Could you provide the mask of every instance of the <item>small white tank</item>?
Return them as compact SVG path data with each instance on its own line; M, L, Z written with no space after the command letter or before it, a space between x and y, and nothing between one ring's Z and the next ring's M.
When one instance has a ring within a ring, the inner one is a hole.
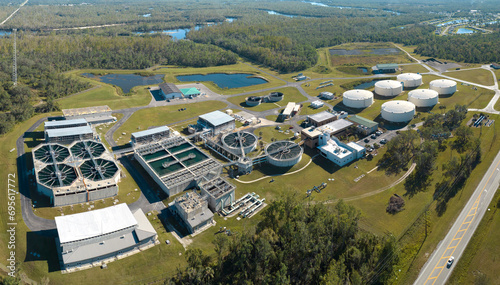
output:
M440 95L450 95L456 92L457 90L457 84L455 81L446 79L437 79L439 80L434 80L430 82L430 89L437 91Z
M382 118L388 121L393 122L408 122L412 120L415 114L415 109L416 109L414 104L410 102L401 100L393 100L382 104L381 109L381 114Z
M398 81L402 82L404 88L414 88L420 86L422 83L422 77L420 74L412 73L405 73L398 75L397 78Z
M413 90L408 93L408 101L412 103L417 107L431 107L437 104L439 96L438 92L430 89L415 89L417 90Z
M390 97L400 95L403 90L402 84L398 81L392 80L382 80L375 83L375 93L381 96L385 96Z
M373 104L373 97L374 99L373 93L367 90L355 89L354 90L350 90L343 93L343 102L345 106L352 108L364 108L368 107Z

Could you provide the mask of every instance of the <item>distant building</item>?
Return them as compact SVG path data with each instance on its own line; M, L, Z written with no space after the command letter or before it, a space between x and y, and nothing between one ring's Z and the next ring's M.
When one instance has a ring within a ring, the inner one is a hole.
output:
M66 109L62 110L64 116L66 120L79 119L85 119L91 124L100 124L105 123L112 122L116 121L116 118L112 116L112 110L106 105L102 106L88 107L82 108Z
M377 64L373 69L374 72L377 73L395 73L399 68L398 64Z
M500 69L500 64L496 63L492 63L490 66L495 69Z
M296 77L296 81L302 81L307 79L307 77L303 75L298 76Z
M321 126L334 121L337 119L336 116L329 112L325 111L319 113L311 115L308 116L308 121L310 125L317 127Z
M313 101L310 105L312 108L316 109L320 108L324 106L324 102L323 102L319 100L315 101Z
M368 135L378 130L378 123L357 115L353 115L347 118L347 119L355 124L356 124L358 132L359 132L365 135Z
M176 198L174 202L169 205L169 209L180 218L183 223L185 224L188 230L191 234L196 232L206 226L213 224L213 213L208 209L206 200L195 192L187 192L182 195Z
M235 119L229 115L223 112L219 111L214 111L200 116L197 122L200 127L211 130L213 135L216 135L224 131L229 131L235 129Z
M339 166L343 166L351 162L364 156L366 152L365 148L353 142L350 142L346 144L341 142L335 137L330 136L328 133L324 133L319 136L319 144L318 148L322 156L333 162Z
M183 94L175 84L171 83L161 83L160 85L159 83L160 93L165 99L183 98Z
M156 231L140 208L132 213L127 205L124 203L106 208L70 215L55 217L55 221L58 235L56 239L56 245L62 270L68 272L85 269L111 262L128 256L132 254L138 253L159 243Z
M321 99L328 100L332 100L334 98L334 94L331 92L324 91L326 92L321 92L319 96L320 96Z
M162 126L160 127L154 128L138 132L132 133L131 136L131 141L133 145L152 142L153 141L157 141L162 139L167 138L170 136L170 129L166 126Z

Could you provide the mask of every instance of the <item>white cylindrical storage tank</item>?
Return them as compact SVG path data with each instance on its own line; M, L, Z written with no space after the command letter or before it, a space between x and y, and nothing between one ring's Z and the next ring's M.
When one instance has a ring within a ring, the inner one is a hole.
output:
M408 93L408 101L412 103L417 107L431 107L437 104L439 96L438 92L430 89L415 89L417 90L413 90Z
M394 101L385 102L381 107L381 114L382 118L388 121L393 122L408 122L412 120L415 114L415 105L411 102L400 100L392 100Z
M375 93L381 96L396 96L400 94L403 90L402 84L398 81L392 80L382 80L375 83Z
M256 148L257 144L257 138L254 134L247 132L233 132L235 133L230 133L223 136L221 140L225 148L231 152L237 155L242 155L242 149L245 155L251 152Z
M267 157L267 161L272 165L278 167L290 167L298 163L302 159L303 150L301 146L293 142L289 141L277 141L267 145L265 149L265 153Z
M457 84L456 82L452 80L442 79L437 79L439 80L434 80L430 82L430 89L437 91L440 95L450 95L456 92L457 90Z
M352 108L364 108L368 107L373 103L373 99L374 97L372 92L367 90L357 89L353 89L355 90L350 90L343 93L343 102L345 106Z
M414 88L420 86L422 83L422 77L420 74L412 73L405 73L397 76L397 80L401 82L402 82L404 88Z
M261 103L262 99L261 97L254 96L250 96L245 99L246 105L251 107L259 105Z

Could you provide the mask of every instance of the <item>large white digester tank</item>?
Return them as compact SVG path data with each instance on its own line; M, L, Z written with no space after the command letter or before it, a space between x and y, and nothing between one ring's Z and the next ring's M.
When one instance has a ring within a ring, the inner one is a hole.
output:
M398 81L392 80L382 80L375 83L375 93L381 96L396 96L400 94L403 90L402 84Z
M355 90L350 90L343 93L343 104L348 107L353 108L365 108L370 106L373 102L373 97L374 99L373 93L367 90L363 90L353 89Z
M438 92L430 89L415 89L417 90L413 90L408 93L408 101L412 103L417 107L431 107L437 104L439 96Z
M415 105L411 102L400 100L393 100L382 104L381 109L381 114L382 118L388 121L393 122L407 122L412 120L415 114Z
M420 86L422 83L422 77L420 74L412 73L405 73L398 75L397 78L398 81L402 82L404 88L414 88Z
M430 89L437 91L440 95L450 95L456 92L457 90L457 84L455 81L446 79L438 79L430 82Z

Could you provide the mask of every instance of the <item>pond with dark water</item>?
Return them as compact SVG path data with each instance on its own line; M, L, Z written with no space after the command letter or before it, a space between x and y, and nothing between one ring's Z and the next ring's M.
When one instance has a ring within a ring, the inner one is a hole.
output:
M378 80L371 80L373 81L365 82L354 87L354 89L368 89L372 87L374 87L374 86Z
M214 73L213 74L201 75L203 74L184 75L180 75L175 77L180 81L186 81L190 82L201 81L210 81L217 85L220 88L226 88L230 89L250 86L267 83L266 80L259 77L254 77L254 74L236 73L237 74Z
M88 73L82 73L81 75L85 77L98 80L102 82L115 85L121 88L124 93L129 93L132 88L136 86L141 86L158 84L163 82L164 75L161 74L152 76L143 76L135 74L108 74L101 76L96 76L92 74Z
M363 55L368 54L381 55L385 55L396 54L400 53L400 50L396 48L378 48L369 50L354 49L352 50L340 49L330 49L329 51L331 55Z

